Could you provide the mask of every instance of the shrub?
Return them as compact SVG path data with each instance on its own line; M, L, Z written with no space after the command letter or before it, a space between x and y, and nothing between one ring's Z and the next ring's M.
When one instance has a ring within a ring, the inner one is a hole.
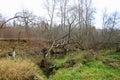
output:
M116 52L120 52L120 46L119 44L116 48Z
M36 72L36 68L34 64L27 60L20 60L16 61L8 59L6 60L2 59L4 60L0 60L0 80L33 80L34 77Z

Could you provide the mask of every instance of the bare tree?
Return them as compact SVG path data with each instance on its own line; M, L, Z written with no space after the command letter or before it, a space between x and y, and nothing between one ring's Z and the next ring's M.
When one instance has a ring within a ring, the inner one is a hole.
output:
M102 38L101 42L104 46L106 43L108 44L114 43L118 40L116 39L117 37L116 33L117 35L116 30L116 29L120 22L120 20L119 13L116 11L112 13L110 13L108 14L106 9L103 13L102 24L102 37L100 38Z
M60 8L61 20L61 26L63 27L63 31L66 31L67 18L68 10L69 6L68 5L70 1L71 0L60 0ZM72 6L72 5L71 4L71 6Z
M74 23L76 19L75 8L73 7L72 6L69 10L67 16L68 14L67 18L68 24L68 41L67 41L69 45L69 42L71 38L71 34L72 26L76 27L75 26L75 24Z
M83 44L85 48L88 48L91 42L89 41L92 40L93 36L92 38L93 35L91 29L92 31L93 25L92 27L93 23L95 10L92 6L92 0L77 0L76 3L77 7L76 5L77 12L76 10L77 15L76 16L78 17L76 17L78 21L78 25L79 29L78 39L77 40Z
M20 16L22 17L18 17L17 20L17 21L21 23L22 26L23 24L23 28L24 27L27 34L27 37L29 41L30 35L30 26L32 25L35 18L35 17L32 12L31 12L27 10L22 10L22 12L18 12L14 15L16 16ZM23 17L25 18L20 18Z
M45 0L45 6L47 10L50 20L50 30L52 28L53 24L54 19L53 21L54 18L56 5L57 5L57 0Z
M55 10L56 10L57 2L59 0L45 0L45 4L44 5L47 10L49 18L51 19L48 21L49 25L49 32L48 30L49 36L47 36L51 39L54 39L53 33L54 35L54 33L52 29L54 24Z

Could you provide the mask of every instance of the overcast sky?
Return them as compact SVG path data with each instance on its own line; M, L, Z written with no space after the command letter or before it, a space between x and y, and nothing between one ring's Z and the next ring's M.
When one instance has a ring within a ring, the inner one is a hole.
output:
M13 17L15 13L21 11L23 9L27 9L31 11L33 11L34 14L41 16L46 16L47 14L45 11L44 7L43 9L43 0L0 0L0 13L6 17ZM120 4L120 0L93 0L93 4L95 5L92 5L96 8L96 12L97 12L95 15L96 20L94 21L96 22L95 26L99 26L101 22L102 11L103 11L105 7L108 11L109 12L117 11L120 12L120 6L119 8Z

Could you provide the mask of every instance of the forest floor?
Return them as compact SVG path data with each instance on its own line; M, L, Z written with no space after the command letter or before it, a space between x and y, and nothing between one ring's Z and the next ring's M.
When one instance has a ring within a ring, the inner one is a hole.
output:
M59 57L59 55L57 55L55 59L55 57L48 57L45 59L44 60L41 54L35 53L34 49L33 47L29 47L29 44L22 42L16 43L18 42L4 41L0 41L0 80L120 80L120 52L115 52L117 51L113 49L109 50L98 50L100 51L87 50L81 51L83 50L79 50L72 52L68 52L65 56ZM9 58L5 55L12 51L12 47L14 47L15 45L16 54L17 54L15 59ZM40 63L43 59L44 61L44 65ZM46 61L46 65L45 63ZM44 66L41 66L42 65Z

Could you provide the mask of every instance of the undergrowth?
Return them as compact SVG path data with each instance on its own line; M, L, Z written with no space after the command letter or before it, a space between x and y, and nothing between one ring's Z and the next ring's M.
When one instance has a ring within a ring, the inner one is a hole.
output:
M98 57L101 57L97 60L93 58L88 58L90 57L86 58L83 56L85 56L90 53L88 52L90 51L79 51L76 53L73 54L75 55L70 55L66 57L67 58L61 60L57 59L55 59L55 62L58 66L66 62L66 61L74 59L76 62L76 63L73 67L65 68L60 68L60 69L56 71L55 76L54 74L51 78L51 80L120 80L120 67L119 63L116 62L117 59L117 62L120 58L119 59L120 55L117 55L120 53L116 53L115 50L102 50L104 51L100 51L98 55ZM106 59L114 60L114 62L107 62L107 64L103 62ZM111 64L113 64L113 63L118 65L118 67L117 68L113 68L115 66L113 65L113 67L111 67L110 63Z
M47 78L44 74L44 73L37 63L41 61L42 59L43 58L39 55L33 53L34 51L25 44L21 44L17 45L17 50L16 48L17 56L15 60L9 59L5 58L7 57L2 57L3 54L8 52L12 50L10 48L13 46L8 46L10 45L2 41L2 44L0 44L0 55L2 59L0 59L0 80L120 80L120 52L116 52L115 50L104 50L98 51L96 54L94 51L88 50L83 51L79 50L72 52L67 53L67 55L63 58L57 58L55 59L51 57L52 58L47 58L47 60L54 64L56 69L53 70L54 72L55 73L49 76L51 77Z

